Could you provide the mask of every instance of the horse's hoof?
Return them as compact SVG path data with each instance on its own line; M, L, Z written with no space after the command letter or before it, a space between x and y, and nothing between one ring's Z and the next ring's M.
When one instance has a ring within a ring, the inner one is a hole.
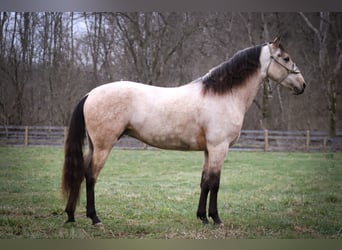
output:
M75 221L70 221L68 220L64 222L63 227L66 228L71 228L75 227L76 223Z
M66 225L71 225L75 223L75 220L67 220L63 223Z
M98 222L98 223L93 224L94 226L102 230L104 230L105 229L103 223L102 222Z
M224 223L220 222L221 223L215 223L215 227L216 226L221 229L225 228L224 227Z
M201 218L202 225L208 225L209 223L208 219L204 218Z

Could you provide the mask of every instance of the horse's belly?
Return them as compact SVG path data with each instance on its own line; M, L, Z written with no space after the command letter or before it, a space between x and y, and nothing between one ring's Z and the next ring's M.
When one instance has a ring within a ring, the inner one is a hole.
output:
M131 129L127 129L124 133L139 140L151 146L163 149L178 150L205 150L205 138L200 135L194 136L189 136L173 134L168 134L146 133L138 133Z

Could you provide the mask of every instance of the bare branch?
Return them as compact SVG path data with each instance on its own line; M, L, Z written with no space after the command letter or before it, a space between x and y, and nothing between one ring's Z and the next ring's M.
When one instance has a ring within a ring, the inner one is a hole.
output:
M251 18L252 20L252 15L250 12L246 15L248 15L247 19L242 13L239 13L240 16L244 24L247 31L247 35L248 35L249 42L251 45L255 45L252 35L252 25Z
M265 41L270 41L270 37L268 27L265 16L265 15L262 11L261 16L261 17L263 25L264 33L264 38L267 40Z
M334 75L337 76L338 74L339 72L340 74L342 63L342 53L340 53L336 63L336 65L333 71Z
M314 31L314 32L317 37L318 41L322 40L321 39L321 35L319 30L315 27L314 26L311 22L305 15L303 12L299 12L300 15L306 23L311 30Z

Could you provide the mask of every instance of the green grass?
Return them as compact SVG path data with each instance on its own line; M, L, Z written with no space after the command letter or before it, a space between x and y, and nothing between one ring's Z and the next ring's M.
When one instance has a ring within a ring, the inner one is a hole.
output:
M100 218L106 226L104 230L92 226L90 220L85 217L85 196L84 185L79 205L76 212L76 223L64 225L66 217L63 211L65 203L60 193L60 179L63 160L63 148L10 148L0 147L0 238L76 238L80 239L107 238L265 238L342 238L342 153L249 153L233 152L228 155L222 173L218 204L221 217L225 224L225 228L217 228L212 225L203 226L195 216L200 192L199 186L203 153L197 152L113 150L101 174L96 187L96 207Z

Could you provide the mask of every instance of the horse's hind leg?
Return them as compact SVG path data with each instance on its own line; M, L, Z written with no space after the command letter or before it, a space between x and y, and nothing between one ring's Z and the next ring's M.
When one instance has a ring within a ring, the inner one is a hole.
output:
M78 199L79 199L80 189L82 180L78 181L76 181L73 183L73 187L70 191L67 204L65 208L65 212L67 213L68 218L66 222L67 223L71 222L75 222L75 218L74 216Z
M107 147L105 150L95 146L94 150L89 152L86 161L86 171L85 175L86 181L86 199L87 197L86 213L87 217L91 219L93 225L102 225L102 224L96 213L95 206L95 190L94 192L96 181L101 170L104 165L107 158L111 150L111 147Z

